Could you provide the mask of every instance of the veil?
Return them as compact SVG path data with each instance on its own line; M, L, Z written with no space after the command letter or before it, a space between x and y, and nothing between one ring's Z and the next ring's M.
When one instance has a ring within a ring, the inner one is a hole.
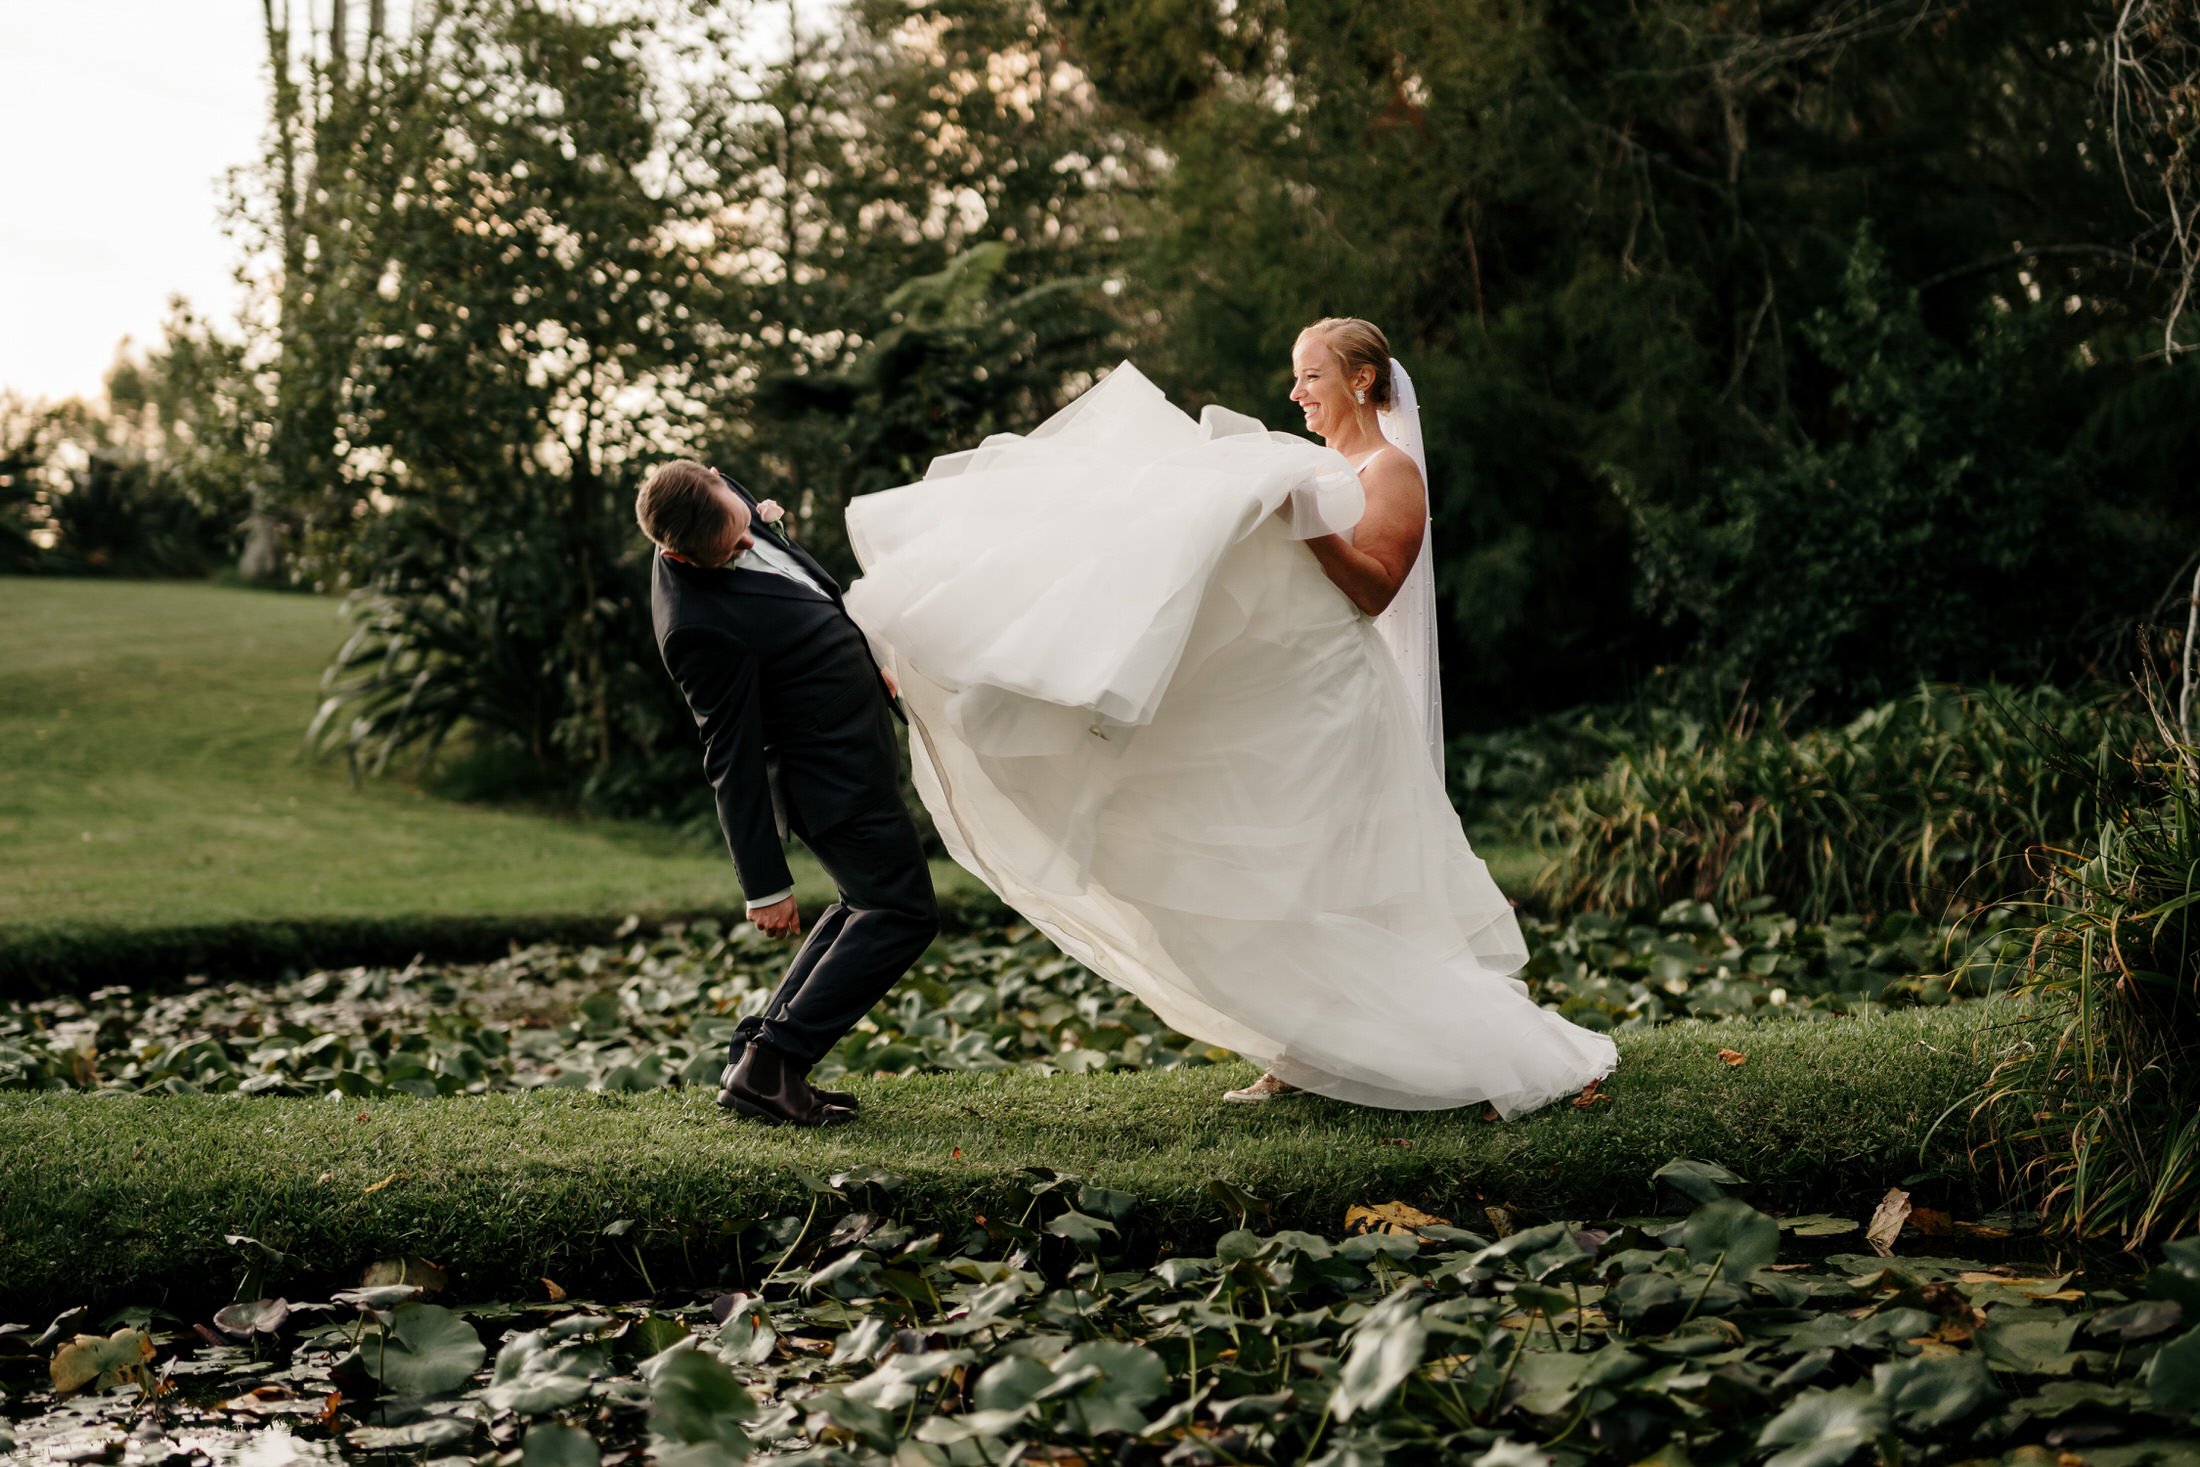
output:
M1435 599L1432 556L1433 527L1432 522L1425 530L1419 553L1396 598L1374 621L1375 628L1394 657L1406 683L1411 705L1424 716L1427 747L1440 779L1444 772L1441 694L1435 624ZM1384 439L1411 458L1422 477L1426 493L1432 493L1418 405L1413 383L1403 364L1392 358L1389 362L1392 385L1392 405L1378 415Z

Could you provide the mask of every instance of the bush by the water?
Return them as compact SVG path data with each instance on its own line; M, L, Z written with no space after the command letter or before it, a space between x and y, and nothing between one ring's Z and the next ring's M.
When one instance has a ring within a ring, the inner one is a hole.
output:
M2154 728L2132 699L2106 692L1930 688L1867 709L1840 727L1795 729L1779 714L1741 716L1722 726L1674 717L1646 736L1615 728L1602 771L1557 791L1528 812L1525 824L1549 862L1536 883L1535 896L1552 910L1636 911L1693 899L1734 911L1761 897L1810 921L1845 913L1914 912L1935 917L2022 893L2036 881L2025 854L2039 844L2069 844L2130 798L2137 786L2133 761L2152 741Z
M2082 846L2054 852L2045 893L2024 910L2038 922L2020 992L2040 1024L2039 1037L2000 1063L1974 1119L2005 1180L2027 1189L2053 1225L2083 1236L2115 1236L2133 1246L2190 1233L2200 1224L2200 750L2173 743L2147 767L2144 798L2104 815Z

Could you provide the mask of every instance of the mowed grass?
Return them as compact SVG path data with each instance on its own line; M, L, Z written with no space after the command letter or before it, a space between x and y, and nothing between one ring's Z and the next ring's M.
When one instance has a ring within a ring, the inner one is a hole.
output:
M808 1209L813 1182L847 1168L881 1168L902 1180L884 1204L902 1219L955 1236L981 1214L1013 1220L1024 1212L1032 1167L1053 1168L1144 1199L1132 1223L1148 1251L1190 1246L1238 1223L1237 1206L1209 1186L1223 1180L1267 1204L1249 1222L1339 1232L1348 1204L1400 1199L1477 1228L1492 1204L1581 1219L1645 1212L1659 1204L1650 1173L1675 1156L1715 1161L1744 1176L1753 1203L1866 1217L1889 1184L1911 1185L1943 1206L1973 1207L1961 1107L2010 1033L2003 1005L1987 1002L1869 1018L1682 1023L1624 1035L1610 1102L1579 1109L1564 1102L1506 1125L1463 1112L1408 1115L1302 1097L1255 1107L1225 1105L1219 1091L1252 1075L1245 1065L1052 1077L1024 1071L854 1081L866 1113L856 1125L818 1133L773 1130L723 1117L704 1088L625 1095L548 1092L421 1101L19 1094L0 1098L0 1316L21 1319L72 1303L196 1305L233 1287L245 1260L224 1235L244 1234L293 1256L269 1289L314 1298L376 1257L415 1253L452 1267L462 1296L487 1299L553 1278L570 1291L634 1289L639 1255L659 1286L715 1283L743 1266L739 1225Z
M345 634L335 600L204 584L0 578L0 941L45 933L342 918L617 915L739 910L741 894L725 856L650 823L567 819L521 809L477 807L435 797L399 778L352 786L341 761L309 761L299 741L319 699L319 673ZM797 852L798 891L811 903L827 899L831 887L813 861ZM944 888L968 892L976 884L943 862L934 873Z

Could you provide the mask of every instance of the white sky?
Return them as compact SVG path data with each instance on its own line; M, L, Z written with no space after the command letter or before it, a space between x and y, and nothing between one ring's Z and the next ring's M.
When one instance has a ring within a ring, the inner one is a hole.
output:
M240 253L221 227L227 172L257 160L264 134L267 86L260 0L0 0L0 388L33 398L96 397L121 341L156 342L172 296L181 294L217 324L234 320L242 297L231 276ZM759 54L774 52L784 31L785 0L755 5ZM836 0L796 0L806 31L827 23ZM327 15L322 0L291 0L295 15ZM400 0L389 8L393 27L410 8Z
M239 299L230 275L237 253L219 225L224 173L257 157L263 127L265 83L259 0L0 0L0 387L33 397L94 396L122 338L155 341L171 295L180 293L216 319L233 318Z

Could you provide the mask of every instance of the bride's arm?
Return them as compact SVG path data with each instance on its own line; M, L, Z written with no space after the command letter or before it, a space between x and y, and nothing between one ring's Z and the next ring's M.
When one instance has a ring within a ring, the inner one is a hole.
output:
M1427 523L1426 495L1416 468L1402 453L1384 454L1362 478L1368 505L1349 543L1340 535L1319 536L1305 542L1329 577L1362 613L1372 617L1382 612L1396 596L1420 551Z

